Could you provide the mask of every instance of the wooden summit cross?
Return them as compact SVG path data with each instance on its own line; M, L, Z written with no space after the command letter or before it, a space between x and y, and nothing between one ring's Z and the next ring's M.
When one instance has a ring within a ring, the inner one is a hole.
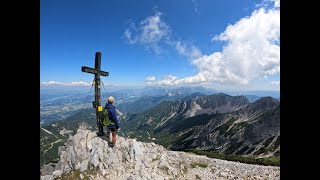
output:
M101 71L101 54L100 52L96 52L95 57L95 68L92 68L84 66L81 67L81 71L84 72L90 73L95 75L94 83L95 87L95 101L91 102L93 103L93 107L96 108L96 116L98 132L97 134L98 136L102 136L104 134L103 131L103 126L101 120L101 116L102 108L101 104L100 81L100 75L105 76L109 76L109 73L104 71Z

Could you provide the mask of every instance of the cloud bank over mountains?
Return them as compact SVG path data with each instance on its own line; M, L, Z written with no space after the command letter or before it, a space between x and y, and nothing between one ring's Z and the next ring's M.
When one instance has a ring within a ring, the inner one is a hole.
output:
M207 55L202 53L199 48L188 42L176 41L169 36L173 29L160 17L162 13L158 13L141 21L140 25L141 32L134 32L127 29L125 34L129 34L126 38L132 43L139 43L150 47L158 52L160 44L166 43L172 46L179 54L188 58L193 66L197 69L196 75L179 78L170 74L161 79L156 80L156 75L151 75L153 79L146 78L146 85L163 86L200 84L204 85L208 84L211 85L216 84L223 85L238 86L249 85L256 80L267 79L270 77L279 76L280 72L280 1L264 1L264 3L271 2L275 2L271 8L265 4L260 4L261 7L253 12L249 17L245 17L234 23L227 26L225 31L215 36L211 39L212 43L219 41L223 41L226 43L222 50ZM269 84L276 85L280 85L280 82L270 81ZM132 39L132 34L136 34L134 41ZM152 41L142 41L149 38Z
M52 85L61 86L91 86L91 83L81 81L75 82L61 82L53 81L49 81L47 82L42 82L41 81L40 86L54 86Z

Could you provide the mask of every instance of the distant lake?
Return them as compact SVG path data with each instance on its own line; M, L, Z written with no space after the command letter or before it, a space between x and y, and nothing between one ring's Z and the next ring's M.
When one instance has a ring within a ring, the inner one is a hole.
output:
M56 100L63 98L66 98L71 96L73 95L64 95L66 96L61 96L48 99L44 100L41 100L40 98L40 103L48 102Z

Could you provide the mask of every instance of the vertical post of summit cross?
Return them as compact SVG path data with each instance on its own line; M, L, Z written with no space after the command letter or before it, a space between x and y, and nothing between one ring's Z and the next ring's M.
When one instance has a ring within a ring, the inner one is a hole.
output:
M102 109L100 111L99 107L101 107L101 103L100 82L100 74L99 72L95 74L95 95L96 113L96 119L98 131L98 136L102 136L103 134L103 125L102 127L100 112ZM101 68L101 54L100 52L96 52L95 59L95 69L100 70Z
M95 101L93 102L93 106L96 110L96 120L98 132L97 134L98 136L102 136L104 134L103 131L103 126L101 121L101 117L100 115L102 110L101 101L101 94L100 90L101 86L100 84L101 82L100 75L104 76L108 76L109 74L108 72L102 71L101 70L101 54L100 52L96 52L95 57L95 67L94 69L89 67L82 66L81 71L84 72L90 73L95 75L94 81L95 89Z

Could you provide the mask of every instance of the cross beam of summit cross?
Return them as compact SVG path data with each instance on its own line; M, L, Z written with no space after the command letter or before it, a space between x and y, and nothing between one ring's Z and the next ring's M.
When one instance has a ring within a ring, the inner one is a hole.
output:
M97 135L100 136L104 135L103 134L103 126L101 120L101 114L102 108L101 103L100 80L100 75L103 76L109 76L109 73L101 70L101 54L100 52L96 52L95 57L95 68L92 68L84 66L81 67L81 71L83 72L90 73L95 75L94 83L95 87L95 101L93 101L93 107L96 108L96 118L98 131Z

